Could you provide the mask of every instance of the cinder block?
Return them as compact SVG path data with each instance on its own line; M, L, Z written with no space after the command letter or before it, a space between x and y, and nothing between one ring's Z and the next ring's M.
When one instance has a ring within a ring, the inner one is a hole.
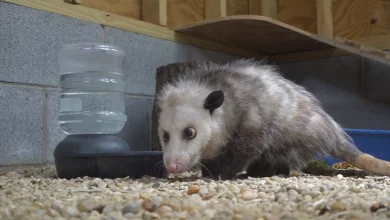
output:
M364 70L365 86L368 98L371 100L380 101L390 103L390 66L383 64L379 62L367 59L364 59Z
M241 57L230 55L222 53L216 51L208 50L189 45L190 55L190 60L199 61L209 61L222 64L233 61L237 59L240 59Z
M52 90L54 91L47 91L47 143L48 145L46 154L47 162L52 163L54 163L54 156L53 158L54 151L58 143L63 140L66 136L66 134L62 131L57 123L58 116L59 112L59 95L58 91Z
M56 14L7 3L0 2L0 49L0 81L34 84L47 85L57 85L59 80L58 71L58 54L61 49L68 44L82 42L98 42L101 38L103 29L97 24L84 21Z
M155 74L158 67L172 63L194 60L208 60L216 62L231 60L233 57L229 55L205 50L188 45L160 39L125 31L119 29L108 27L104 27L105 33L105 42L107 43L116 45L122 48L126 51L127 55L125 66L125 72L128 82L128 93L135 94L154 95L155 89Z
M292 63L284 63L279 65L280 70L285 77L303 86L307 89L323 102L345 102L351 94L359 94L359 85L362 68L362 61L360 57L352 55L354 56L347 56L333 57L325 59L305 61Z
M383 104L379 103L374 103L362 100L358 101L341 103L326 103L323 108L339 123L345 128L364 129L371 129L386 130L390 129L390 125L389 121L390 115L390 105Z
M18 88L8 87L0 85L0 139L0 165L13 165L34 164L43 163L43 99L43 91L36 89Z
M126 113L128 120L121 132L117 135L124 139L128 143L132 150L137 151L143 151L151 149L151 114L153 106L153 99L148 97L142 98L126 97Z

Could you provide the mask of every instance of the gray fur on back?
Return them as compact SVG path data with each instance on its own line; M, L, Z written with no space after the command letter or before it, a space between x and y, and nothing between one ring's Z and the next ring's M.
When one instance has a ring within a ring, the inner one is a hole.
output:
M179 85L184 82L195 82L200 87L210 91L223 90L225 97L225 101L221 107L224 113L223 118L226 133L223 138L228 144L224 147L235 147L232 150L248 161L259 158L262 153L271 164L275 161L284 161L291 167L299 167L315 157L320 156L332 155L347 161L352 161L361 153L353 144L351 140L342 129L322 108L318 100L302 87L282 77L276 68L253 60L240 60L224 65L205 66L184 75L174 84ZM225 150L222 146L221 151Z

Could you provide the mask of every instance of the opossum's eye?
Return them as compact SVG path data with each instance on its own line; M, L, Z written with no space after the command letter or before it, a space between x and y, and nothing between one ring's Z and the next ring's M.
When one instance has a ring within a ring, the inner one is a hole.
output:
M184 132L184 133L186 137L186 138L191 139L195 137L196 136L196 132L194 128L186 128Z
M166 132L164 132L163 139L164 142L168 142L169 141L169 137L170 137L168 133Z

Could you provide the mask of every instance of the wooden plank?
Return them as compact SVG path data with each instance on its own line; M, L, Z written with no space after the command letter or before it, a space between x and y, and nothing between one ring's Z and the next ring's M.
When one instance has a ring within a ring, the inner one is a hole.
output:
M350 39L357 39L390 34L390 0L333 0L333 13L334 35Z
M227 2L227 16L238 15L248 15L249 13L249 0L226 0Z
M224 17L227 15L227 4L226 0L205 0L205 19L209 19L213 18Z
M262 16L248 15L239 15L237 16L231 16L203 21L192 24L179 27L174 29L178 32L194 36L232 46L248 50L253 50L259 53L267 55L273 55L303 51L324 49L332 47L332 42L325 39L301 30L270 18Z
M316 0L317 20L317 34L332 39L334 35L333 30L333 23L332 4L332 0Z
M204 16L205 11L204 6L204 0L167 0L167 14L168 16L167 21L167 25L170 27L188 24L204 20L205 14Z
M347 39L339 37L335 37L336 46L339 48L344 49L347 51L360 56L373 60L377 61L390 66L390 58L387 57L388 53L371 47L360 44L357 42Z
M278 11L278 21L285 23L311 33L317 33L316 10L316 2L313 0L293 0L295 1L287 0L278 0L277 3L278 3L277 7Z
M269 18L277 19L277 0L261 0L261 8L262 16L271 17Z
M249 14L252 15L262 15L261 6L261 2L262 4L261 0L249 0Z
M165 26L167 25L167 1L165 0L142 0L142 20L148 22L150 22L154 24Z
M240 48L236 48L207 40L174 32L174 31L166 27L161 26L138 20L118 15L79 5L68 4L59 0L28 0L30 1L22 0L2 0L5 2L11 3L27 7L59 14L87 21L120 29L157 38L193 45L202 48L212 50L243 57L249 57L264 58L264 55L254 52L245 50Z
M390 34L388 35L381 35L372 37L357 39L353 40L361 44L369 46L377 49L384 50L390 50Z
M83 5L83 6L92 8L120 15L131 18L140 19L141 19L141 0L98 0L100 1L94 0L72 0L76 3Z

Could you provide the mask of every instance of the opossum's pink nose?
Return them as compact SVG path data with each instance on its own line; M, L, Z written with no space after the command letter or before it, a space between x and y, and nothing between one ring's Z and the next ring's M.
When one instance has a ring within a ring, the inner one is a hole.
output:
M166 168L168 169L166 170L170 173L177 173L181 172L182 168L183 167L179 164L174 162L169 162Z

